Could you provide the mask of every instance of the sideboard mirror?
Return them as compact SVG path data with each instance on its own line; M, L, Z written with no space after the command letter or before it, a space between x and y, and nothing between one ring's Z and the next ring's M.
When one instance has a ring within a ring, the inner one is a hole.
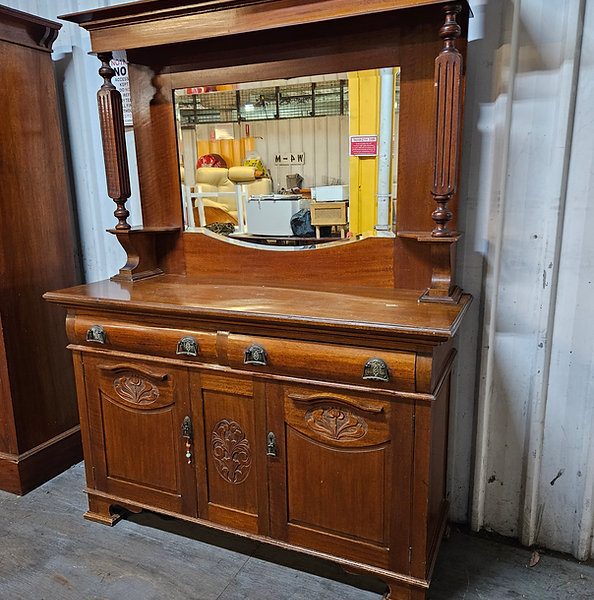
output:
M204 228L233 240L265 245L306 247L376 235L392 235L397 181L399 94L399 67L375 69L234 84L192 86L173 90L184 226L186 232L199 232Z

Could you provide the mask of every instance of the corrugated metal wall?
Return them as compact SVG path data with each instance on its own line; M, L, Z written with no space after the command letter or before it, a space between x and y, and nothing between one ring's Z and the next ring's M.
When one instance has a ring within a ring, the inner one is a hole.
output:
M465 201L460 216L461 229L466 233L460 253L460 283L477 297L464 329L451 412L450 488L453 520L470 520L475 529L483 527L584 558L592 554L594 478L594 278L594 244L588 209L594 189L594 5L583 0L474 0L470 35L462 195ZM89 281L112 275L124 260L118 246L104 230L113 225L111 200L106 197L94 93L99 85L96 59L88 56L88 38L84 32L67 23L56 44L58 73L63 84L85 270ZM56 1L4 0L6 4L51 18L62 13L119 2L92 0ZM131 208L133 223L141 221L136 191Z
M462 226L466 233L460 271L464 287L483 298L474 308L474 321L467 324L466 342L456 383L452 485L455 517L465 518L464 497L470 457L474 455L474 478L469 512L474 529L484 527L519 538L527 545L538 544L586 558L592 551L592 500L594 483L593 434L594 377L594 245L587 229L586 199L593 189L594 122L591 111L594 100L594 6L582 0L517 0L513 2L486 1L473 3L475 14L470 52L463 193L467 200ZM476 422L476 444L473 455L466 434ZM473 389L479 402L473 418ZM474 356L478 357L476 380L473 371Z

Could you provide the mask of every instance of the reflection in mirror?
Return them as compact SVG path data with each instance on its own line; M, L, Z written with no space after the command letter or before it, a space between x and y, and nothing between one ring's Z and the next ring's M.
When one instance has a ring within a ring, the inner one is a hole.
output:
M282 80L177 89L174 93L182 190L186 231L199 231L203 228L239 241L281 246L306 246L372 235L392 236L396 193L400 69L395 67Z

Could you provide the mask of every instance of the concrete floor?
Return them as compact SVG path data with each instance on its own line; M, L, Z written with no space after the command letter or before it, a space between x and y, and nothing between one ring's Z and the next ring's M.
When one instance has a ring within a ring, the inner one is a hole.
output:
M122 521L112 529L83 520L82 514L86 508L82 465L78 465L21 499L0 491L0 600L380 600L384 587L377 580L347 575L334 565L294 553L210 531L198 526L142 512ZM531 554L528 550L455 530L443 544L430 594L430 600L590 600L594 599L594 564L582 564L558 556L543 554L539 563L531 568L527 566Z

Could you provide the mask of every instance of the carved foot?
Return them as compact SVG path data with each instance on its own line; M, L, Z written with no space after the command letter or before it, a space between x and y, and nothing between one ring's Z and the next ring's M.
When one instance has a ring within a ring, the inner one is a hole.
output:
M384 600L427 600L427 590L423 589L409 587L401 584L389 583L388 586L389 589L384 596Z
M92 496L88 496L89 510L84 514L84 518L88 520L110 526L112 526L122 517L122 513L113 510L111 501L106 499Z

